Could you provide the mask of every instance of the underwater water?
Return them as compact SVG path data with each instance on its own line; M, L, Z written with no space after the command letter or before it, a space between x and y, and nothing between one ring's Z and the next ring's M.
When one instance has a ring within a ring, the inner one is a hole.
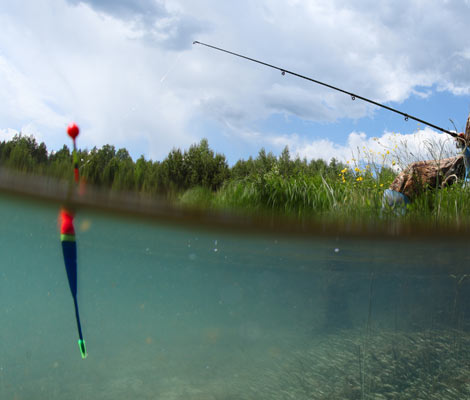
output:
M0 201L0 399L151 399L174 400L307 399L470 399L470 253L465 240L428 239L380 240L367 237L313 237L243 234L151 223L81 210L75 218L78 249L78 296L83 332L89 356L83 360L80 355L74 311L63 261L57 222L58 207L2 197Z

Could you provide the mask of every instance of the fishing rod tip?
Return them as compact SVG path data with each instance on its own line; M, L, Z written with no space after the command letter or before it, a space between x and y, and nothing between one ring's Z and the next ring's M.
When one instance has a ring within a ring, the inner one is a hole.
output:
M200 43L199 41L193 41L193 45L197 44L201 44Z

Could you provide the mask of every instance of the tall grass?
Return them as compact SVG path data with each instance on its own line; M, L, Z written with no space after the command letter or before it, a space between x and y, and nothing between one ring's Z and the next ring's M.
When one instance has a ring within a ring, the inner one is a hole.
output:
M470 223L470 187L462 183L445 188L436 190L431 190L426 192L417 198L412 204L408 206L406 218L410 220L423 220L435 223L443 227Z
M398 172L386 167L385 162L392 166L397 163L388 158L393 156L388 152L381 154L382 165L371 159L361 165L354 164L343 169L336 176L319 174L309 175L301 172L290 176L281 174L276 164L266 173L228 181L216 192L201 188L189 189L180 199L181 203L188 206L237 211L269 215L283 215L298 219L309 218L356 221L379 221L390 219L412 222L429 222L443 226L470 223L470 187L461 182L443 189L431 189L426 191L409 205L404 213L383 207L382 202L383 193L393 180ZM443 155L442 149L427 144L431 153L437 158ZM403 160L403 151L398 155L397 160Z
M383 188L389 184L390 178L366 176L345 171L335 178L327 177L320 175L309 176L304 174L288 177L284 177L274 170L260 176L226 182L224 186L216 192L201 188L191 189L183 194L180 200L183 205L220 209L226 209L265 214L279 214L297 218L314 217L334 218L341 217L353 218L372 217L379 217L381 212L382 196Z

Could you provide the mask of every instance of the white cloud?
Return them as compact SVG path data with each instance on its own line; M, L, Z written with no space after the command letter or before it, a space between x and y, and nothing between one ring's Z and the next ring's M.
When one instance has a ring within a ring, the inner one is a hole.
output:
M8 3L0 11L0 128L17 128L32 124L51 148L60 148L64 140L63 128L72 118L82 126L81 144L88 146L110 143L134 149L152 158L163 158L173 146L186 147L200 139L192 128L202 121L218 121L236 138L277 146L276 140L295 143L295 136L263 135L256 125L274 113L292 115L311 121L329 122L344 118L356 119L373 115L373 109L360 101L352 103L348 97L290 76L281 77L278 72L201 47L190 47L194 38L226 47L383 102L404 100L413 93L428 97L431 86L457 94L470 93L470 76L468 72L469 3L451 2L446 3L398 0L392 3L363 0L354 2L343 0L288 1L272 0L225 2L210 0L187 2L180 0L43 0ZM344 150L333 142L325 140L317 145L332 152ZM316 154L316 147L305 143L305 154Z
M0 129L0 141L8 141L12 139L15 135L19 133L17 130L11 128L7 128L5 129Z
M51 99L41 91L35 81L11 66L9 62L4 57L0 56L0 98L4 99L3 103L3 107L0 107L0 118L7 118L21 119L25 114L30 119L37 122L44 127L52 127L63 126L65 122L64 117L57 112L53 110L49 103Z
M184 13L184 10L175 3L152 0L65 0L69 3L75 5L85 5L97 11L98 13L111 16L124 22L132 30L131 37L144 39L147 44L159 46L171 50L180 50L189 48L191 45L191 39L194 34L201 32L205 29L202 22Z
M117 146L127 146L135 140L146 142L145 155L156 158L163 157L172 146L182 146L195 140L186 127L191 114L188 100L167 86L173 72L167 69L178 54L154 50L150 52L142 42L128 39L129 30L125 23L112 18L104 18L88 7L80 6L71 8L61 1L55 0L50 10L37 10L45 19L31 17L26 25L20 25L10 18L0 14L1 25L7 29L10 37L15 37L20 46L10 46L4 41L8 54L0 56L0 83L2 103L0 114L2 120L18 120L18 127L32 122L47 140L49 146L60 148L65 139L65 127L70 120L77 120L82 128L81 143L84 147L111 143ZM56 12L62 16L62 21L56 22L51 14ZM159 79L167 73L166 86ZM36 30L40 31L41 35L36 35Z
M339 145L328 139L309 141L301 140L297 134L289 137L282 137L278 142L289 146L292 156L310 159L322 159L329 162L333 158L344 163L348 161L352 164L357 163L373 163L379 166L384 165L389 167L393 165L401 168L414 161L445 158L458 154L454 140L450 135L438 134L427 127L410 134L385 132L379 137L368 137L364 132L350 132L346 145Z
M380 136L374 137L367 136L364 132L358 132L354 131L349 133L345 144L339 144L329 139L323 139L309 140L304 136L296 133L280 135L273 133L268 134L239 128L229 125L229 129L236 131L240 140L251 143L259 149L266 146L278 154L287 146L292 159L297 158L311 160L322 159L328 163L334 158L338 161L352 165L357 164L374 164L379 167L384 166L400 169L415 161L438 159L455 156L461 151L456 148L454 139L450 135L439 133L427 127L418 129L411 134L407 134L385 131Z

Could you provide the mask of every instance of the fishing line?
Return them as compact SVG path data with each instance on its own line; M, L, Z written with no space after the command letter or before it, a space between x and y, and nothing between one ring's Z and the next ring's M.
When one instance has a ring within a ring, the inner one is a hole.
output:
M160 80L160 83L164 84L163 83L166 79L170 72L173 72L181 56L181 53L177 55L177 56L175 59L168 68L167 70Z
M289 74L329 88L348 95L354 100L359 99L403 116L406 122L411 119L440 131L448 134L455 138L458 137L457 133L445 129L423 120L401 111L367 98L331 85L286 69L246 56L221 48L212 45L197 41L194 41L192 45L197 44L232 55L240 58L260 64L273 69L279 70L283 76Z

